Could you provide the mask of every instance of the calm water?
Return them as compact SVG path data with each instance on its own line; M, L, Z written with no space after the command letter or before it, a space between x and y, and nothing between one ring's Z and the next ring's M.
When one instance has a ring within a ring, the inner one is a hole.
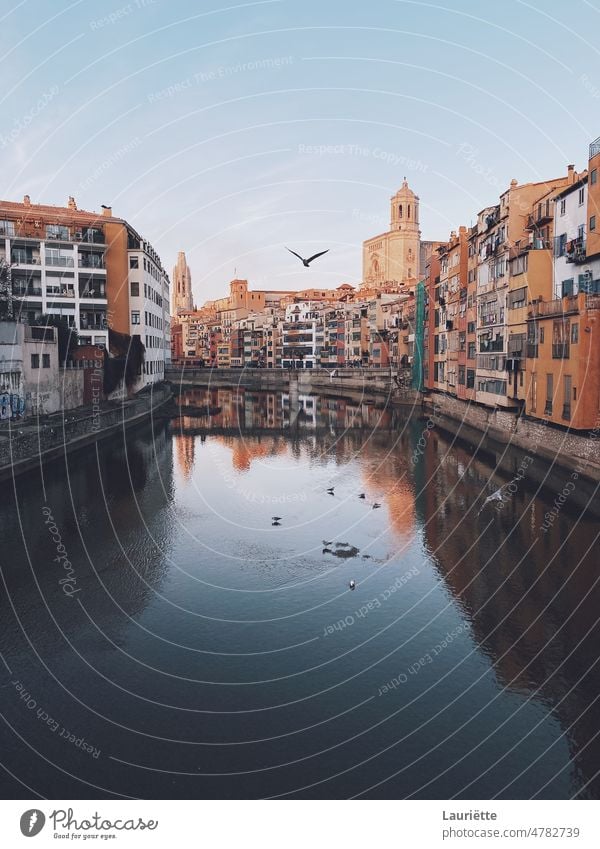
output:
M471 451L432 431L418 417L328 398L303 397L301 412L281 394L195 390L185 401L221 408L211 419L186 417L135 432L127 444L106 444L45 467L44 471L3 484L0 625L1 783L4 796L66 798L120 797L318 797L522 798L600 796L600 679L598 673L598 560L593 548L598 522L568 500L548 534L540 529L555 494L537 491L526 477L504 503L482 501L508 479Z

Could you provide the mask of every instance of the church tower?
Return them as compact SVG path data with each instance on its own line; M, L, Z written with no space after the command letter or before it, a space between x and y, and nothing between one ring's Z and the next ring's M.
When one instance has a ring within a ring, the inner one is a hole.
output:
M363 243L363 285L370 288L376 288L386 286L398 286L414 288L419 276L420 246L419 213L419 198L410 188L405 177L402 186L390 200L390 228L388 232L371 238Z
M172 296L173 300L172 309L172 314L175 318L180 312L193 310L193 303L191 279L191 273L186 260L185 252L180 251L177 258L177 262L173 269L172 280Z

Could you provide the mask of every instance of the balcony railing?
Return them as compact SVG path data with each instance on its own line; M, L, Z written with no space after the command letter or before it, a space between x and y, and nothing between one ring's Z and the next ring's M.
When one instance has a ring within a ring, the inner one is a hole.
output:
M47 254L45 258L45 263L46 265L62 267L74 267L74 260L72 256L53 256Z
M41 287L29 287L13 286L13 297L26 297L28 296L41 297L42 293Z
M586 242L584 236L580 236L567 243L565 251L565 258L567 262L578 264L586 262L587 258L586 253Z
M578 313L579 304L577 296L568 296L561 299L555 299L551 301L537 301L530 304L528 311L528 317L531 318L565 315L569 313Z
M18 265L40 265L40 257L36 256L19 254L13 252L11 256L11 263Z
M564 406L563 404L562 417L563 419L569 421L571 418L571 405L569 404L565 404Z
M88 255L88 256L80 254L78 259L78 263L79 267L85 268L89 268L104 269L105 265L104 258L100 256L96 255Z

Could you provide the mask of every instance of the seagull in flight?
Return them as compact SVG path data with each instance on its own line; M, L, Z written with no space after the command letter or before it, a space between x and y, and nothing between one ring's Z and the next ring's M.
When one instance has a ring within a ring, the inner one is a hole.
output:
M306 259L301 256L297 253L286 247L287 250L294 255L299 259L300 259L304 266L308 268L311 262L317 258L329 252L329 249L315 254L312 256Z

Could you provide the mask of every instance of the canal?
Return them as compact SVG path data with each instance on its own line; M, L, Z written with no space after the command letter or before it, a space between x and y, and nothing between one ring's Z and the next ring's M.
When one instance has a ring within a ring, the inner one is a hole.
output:
M599 798L600 737L597 520L568 495L548 520L557 493L539 488L529 479L527 458L513 483L485 457L439 433L420 414L313 394L296 400L277 392L198 388L181 397L197 414L158 421L119 440L98 444L3 485L0 620L1 785L5 798L217 798L300 797L323 798Z

